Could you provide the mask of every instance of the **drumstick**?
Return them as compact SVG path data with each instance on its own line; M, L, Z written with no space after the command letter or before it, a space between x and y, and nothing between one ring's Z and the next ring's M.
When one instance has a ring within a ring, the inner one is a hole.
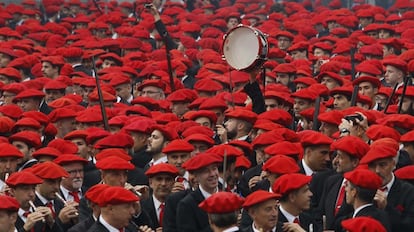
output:
M28 202L30 206L33 210L34 212L36 209L36 207L32 201L31 200ZM42 222L45 223L45 218L42 218Z
M139 197L143 196L142 195L141 193L135 190L131 184L127 183L126 182L124 187L127 188L128 187L132 187L127 190L129 190Z
M8 179L10 174L9 173L5 173L4 181L8 181L6 180Z
M63 202L65 206L68 206L68 203L67 202L59 193L55 192L55 196L61 201ZM78 216L79 216L78 212L75 212L75 215Z

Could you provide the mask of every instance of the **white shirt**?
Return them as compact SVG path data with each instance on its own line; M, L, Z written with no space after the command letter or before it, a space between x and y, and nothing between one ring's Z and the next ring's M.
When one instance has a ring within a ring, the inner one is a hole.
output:
M312 176L314 172L306 163L303 158L302 161L301 161L306 175L308 176Z
M287 218L288 222L293 223L296 218L300 219L299 218L299 216L295 216L286 211L282 206L281 204L279 207L279 208L282 214Z
M4 181L0 179L0 190L4 190L4 189L6 185Z
M232 232L239 231L239 228L236 226L232 226L234 227L231 227L222 231L223 232Z
M74 201L74 197L68 193L71 192L65 188L61 184L60 189L63 195L63 198L67 200L65 201L72 201L72 202ZM80 200L82 197L81 191L79 189L78 192L78 196Z
M106 222L102 216L99 217L99 222L110 232L119 232L119 229L116 228L112 226L108 223Z
M370 204L366 204L361 206L354 210L354 212L352 218L355 218L356 214L364 208L369 206L373 205L371 202Z
M386 190L384 192L387 197L388 195L388 194L391 188L395 181L395 176L396 175L392 174L392 178L390 182L384 186L382 187L386 187Z
M168 161L167 156L162 156L161 158L157 160L151 159L150 163L149 161L149 166L151 166L162 163L167 163Z
M27 217L26 217L23 215L26 211L21 208L19 208L18 212L18 216L21 218L24 223L26 223ZM30 209L28 211L32 212Z
M235 140L240 140L245 141L248 137L248 135L247 135L240 137Z
M38 198L39 198L43 205L46 205L49 201L36 191L35 193ZM53 201L51 201L52 203L53 205Z
M253 231L256 232L262 232L261 230L257 229L255 226L254 222L253 221L252 227ZM276 227L272 229L271 232L276 232ZM262 231L264 232L268 232L266 231Z
M162 203L162 201L161 203L158 199L157 200L153 194L152 197L154 202L154 206L156 210L157 218L158 222L160 220L159 218L161 210L161 207L160 207Z
M200 184L199 188L202 194L205 199L209 198L212 194L209 193L203 189L201 185ZM217 190L216 188L215 193L218 192L218 188Z

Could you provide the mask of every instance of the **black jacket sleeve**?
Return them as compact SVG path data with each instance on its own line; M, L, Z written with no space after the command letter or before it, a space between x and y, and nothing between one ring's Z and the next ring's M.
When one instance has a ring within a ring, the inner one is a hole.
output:
M265 103L263 95L260 89L259 85L257 81L254 81L256 82L246 84L244 87L244 90L246 94L250 97L252 101L253 111L254 112L257 114L261 114L261 113L265 112L266 108L265 107Z

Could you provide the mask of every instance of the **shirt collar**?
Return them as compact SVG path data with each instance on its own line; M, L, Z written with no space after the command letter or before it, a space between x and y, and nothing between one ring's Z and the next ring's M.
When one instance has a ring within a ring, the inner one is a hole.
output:
M384 187L386 187L386 190L383 192L387 195L385 196L388 196L388 194L391 188L395 181L395 176L392 172L392 177L391 181L387 183Z
M36 195L42 203L44 205L45 205L50 201L48 200L41 195L41 194L36 191L35 193Z
M116 228L112 226L108 223L106 222L102 216L100 216L99 219L98 219L101 224L110 232L119 232L119 229Z
M352 218L355 218L356 214L364 208L370 206L374 204L370 203L368 204L366 204L361 206L354 210L354 212Z
M152 165L154 165L162 163L167 163L168 161L167 156L162 156L160 159L156 160L152 159L149 163Z
M231 227L222 231L223 232L234 232L239 231L239 228L236 226L232 226L234 227Z
M203 189L201 185L199 185L199 188L202 194L205 199L209 198L212 194L209 193ZM215 192L218 192L218 190L217 188Z
M282 205L280 205L279 208L282 214L287 218L288 222L292 222L291 223L296 219L294 218L297 218L300 216L295 216L291 214L282 207Z
M254 222L253 221L252 227L253 231L256 232L262 232L262 231L257 229L255 226ZM272 229L271 232L276 232L276 227Z
M246 136L242 136L236 139L237 140L242 140L243 141L247 139L248 137L248 135L244 135Z
M312 175L314 172L306 163L304 159L301 160L301 161L306 175L308 176L312 176Z

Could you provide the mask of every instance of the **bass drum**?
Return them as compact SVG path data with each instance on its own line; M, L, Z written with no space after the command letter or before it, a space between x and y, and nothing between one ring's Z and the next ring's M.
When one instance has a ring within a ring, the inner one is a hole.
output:
M265 35L259 30L255 28L248 26L243 25L239 25L234 28L224 35L223 45L222 48L223 53L223 57L229 65L233 68L237 70L244 71L249 71L261 67L264 62L266 61L269 49L267 39Z

